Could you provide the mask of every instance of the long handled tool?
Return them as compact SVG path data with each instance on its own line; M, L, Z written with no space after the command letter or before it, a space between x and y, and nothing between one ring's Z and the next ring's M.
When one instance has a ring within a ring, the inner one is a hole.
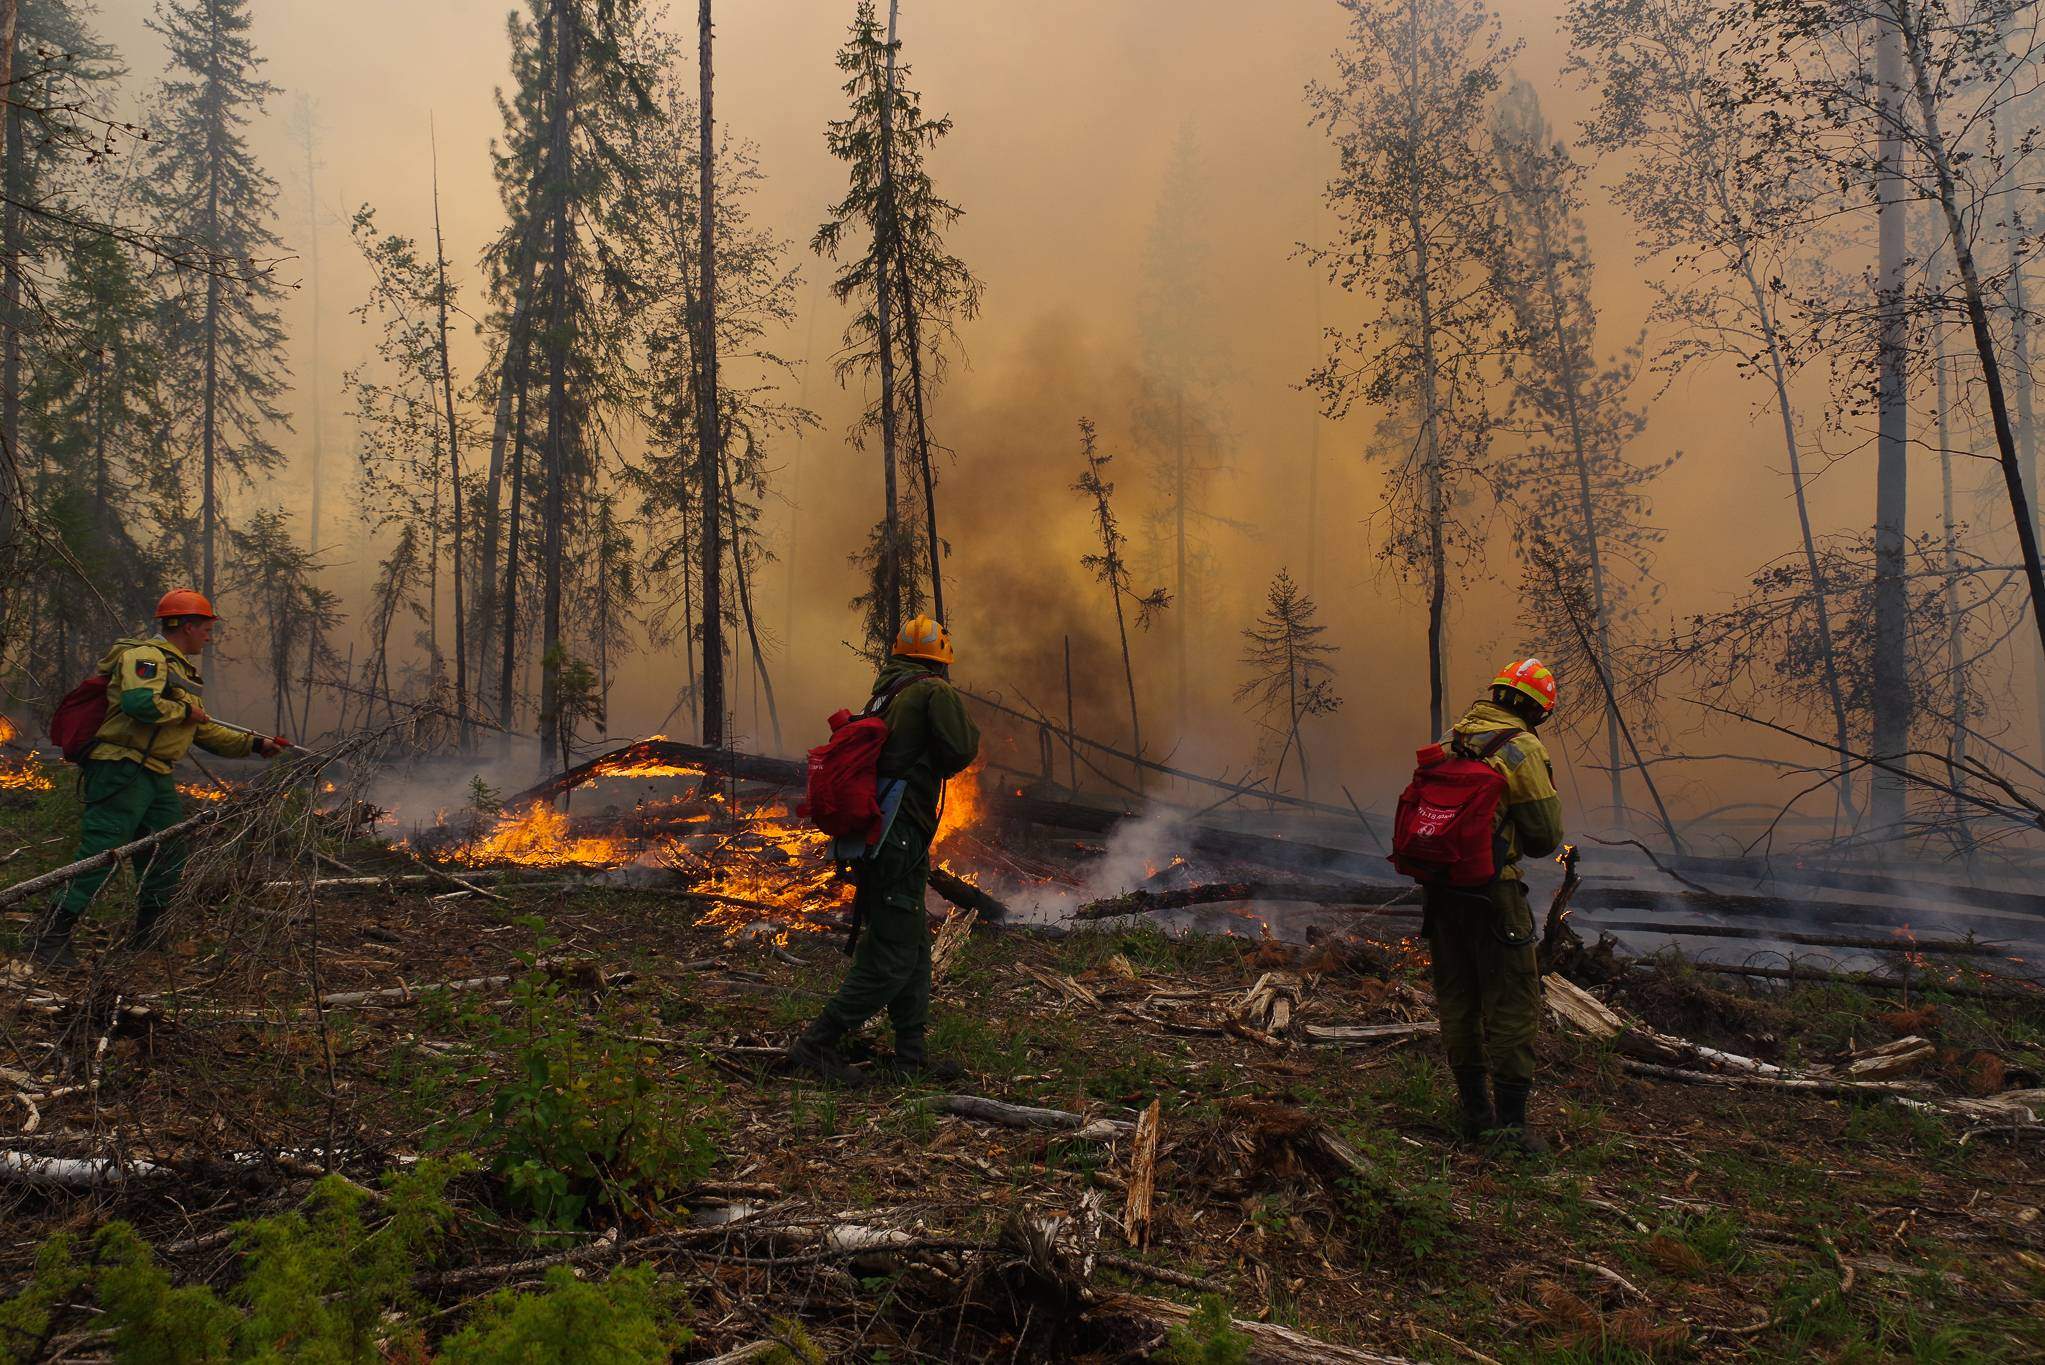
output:
M1545 974L1553 970L1555 956L1565 931L1564 922L1568 913L1569 903L1582 880L1578 872L1579 850L1576 844L1564 843L1554 859L1565 867L1564 880L1555 892L1548 910L1541 939L1537 951L1537 962L1540 973Z

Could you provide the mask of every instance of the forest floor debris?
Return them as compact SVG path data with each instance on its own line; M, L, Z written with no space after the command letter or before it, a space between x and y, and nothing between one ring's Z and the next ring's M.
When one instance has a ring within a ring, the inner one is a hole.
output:
M1670 961L1598 989L1615 1015L1692 1046L1690 1066L1729 1053L1801 1073L1877 1060L1881 1095L1701 1086L1635 1074L1616 1045L1549 1024L1536 1112L1558 1148L1546 1165L1457 1146L1421 958L1396 939L1334 938L1307 948L1120 924L1052 940L954 920L932 1044L967 1070L946 1090L888 1084L841 1092L792 1081L776 1059L843 970L836 935L741 933L670 890L490 882L510 903L439 901L419 882L321 890L317 939L266 932L234 945L249 961L220 972L221 925L202 924L177 951L118 958L14 992L0 1019L0 1148L18 1171L55 1161L174 1178L96 1180L79 1187L0 1179L0 1301L34 1293L37 1252L67 1230L80 1247L113 1219L131 1222L176 1285L210 1288L227 1307L262 1253L234 1223L267 1216L271 1246L328 1165L380 1200L412 1198L388 1178L444 1163L444 1233L409 1269L385 1319L436 1343L469 1322L494 1331L490 1296L604 1292L652 1313L625 1274L650 1272L691 1359L847 1354L946 1359L1138 1360L1193 1332L1240 1342L1252 1360L1746 1357L1950 1352L2016 1360L2045 1351L2045 1147L2002 1122L1887 1102L1906 1085L1949 1105L2032 1087L2045 1063L2045 1014L2020 1003L1872 993L1830 981L1729 990ZM105 1351L105 1322L53 1305L41 1339ZM585 1110L648 1119L647 1131L575 1127ZM395 1224L368 1201L362 1237ZM351 847L366 876L397 866Z

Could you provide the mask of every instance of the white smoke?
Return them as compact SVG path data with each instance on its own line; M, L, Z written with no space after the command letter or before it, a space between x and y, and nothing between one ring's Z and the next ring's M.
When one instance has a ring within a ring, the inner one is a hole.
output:
M1019 899L1014 906L1019 922L1055 922L1067 918L1078 906L1138 889L1186 847L1188 835L1181 812L1154 809L1134 818L1126 819L1115 827L1103 855L1094 863L1083 883L1075 888L1046 885Z

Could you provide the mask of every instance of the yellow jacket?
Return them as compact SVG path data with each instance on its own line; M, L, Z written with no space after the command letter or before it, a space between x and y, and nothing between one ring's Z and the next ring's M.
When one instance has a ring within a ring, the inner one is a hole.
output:
M190 701L202 701L203 680L192 660L162 637L120 639L99 662L96 669L108 677L108 713L87 756L89 760L140 762L150 771L167 775L195 742L207 751L227 757L247 757L257 740L255 735L209 720L202 724L190 720Z
M1499 810L1499 826L1494 837L1494 860L1502 880L1524 880L1517 866L1522 856L1542 857L1554 851L1563 838L1560 796L1554 787L1552 763L1543 743L1511 712L1487 699L1476 702L1453 727L1450 738L1463 740L1465 749L1477 749L1486 737L1504 729L1521 731L1485 762L1506 779L1507 788Z

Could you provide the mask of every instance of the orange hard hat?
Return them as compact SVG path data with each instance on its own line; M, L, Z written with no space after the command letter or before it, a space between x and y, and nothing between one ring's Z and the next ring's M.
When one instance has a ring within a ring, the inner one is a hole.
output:
M1506 665L1492 681L1492 687L1508 687L1519 691L1539 703L1544 714L1554 709L1558 700L1557 682L1552 671L1537 658L1527 658Z
M918 615L903 624L890 652L897 657L918 659L948 665L953 662L953 652L949 635L943 625L927 615Z
M217 619L211 603L204 595L190 588L176 588L165 594L156 606L155 619L198 617Z

